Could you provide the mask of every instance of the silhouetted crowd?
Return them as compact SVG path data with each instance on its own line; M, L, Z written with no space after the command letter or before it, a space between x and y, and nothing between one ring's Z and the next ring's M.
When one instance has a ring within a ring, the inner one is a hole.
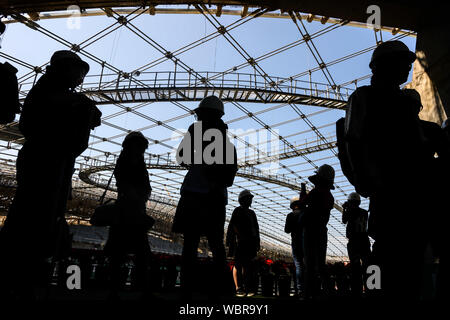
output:
M419 94L415 90L399 88L407 80L415 55L401 41L391 41L380 44L374 51L370 65L373 74L370 85L358 88L349 98L346 117L336 123L339 157L344 174L355 188L342 208L336 205L333 195L335 171L329 164L322 164L309 179L310 191L302 184L300 193L290 201L291 212L286 217L285 233L291 233L293 266L280 262L270 263L259 260L260 237L257 213L250 208L254 197L250 190L242 190L238 196L239 206L234 209L224 238L228 192L238 171L236 149L228 139L227 126L222 119L225 113L223 102L216 96L206 96L195 110L196 121L190 125L177 151L177 162L187 169L173 223L173 232L183 234L184 244L179 262L154 259L146 236L155 221L145 211L152 190L144 155L149 143L141 132L131 132L125 138L113 173L117 187L117 201L103 203L104 195L90 222L94 225L110 227L103 258L89 257L74 261L71 240L65 215L76 158L87 149L91 130L101 125L101 113L93 101L75 90L83 81L90 67L74 52L63 50L54 53L44 75L39 78L19 109L16 69L7 63L0 64L2 94L1 123L9 123L20 110L19 128L25 139L16 161L17 190L0 235L0 289L3 297L15 299L33 299L34 288L64 263L81 263L92 272L83 273L84 279L102 279L111 291L110 299L118 299L118 293L128 281L145 294L150 294L152 281L164 278L168 287L175 286L180 265L180 281L183 298L190 298L201 286L202 278L209 278L208 294L213 297L232 295L252 297L260 290L266 295L272 295L274 285L280 296L289 295L292 279L296 296L302 299L316 299L344 292L358 298L374 289L381 298L424 299L425 286L432 287L433 295L439 296L441 288L448 287L448 252L446 232L448 225L448 207L445 202L448 190L448 168L450 149L448 119L443 126L421 120L418 115L422 107ZM332 208L341 210L348 240L349 265L326 263L329 219ZM426 273L426 256L440 259L436 281L420 281ZM197 254L201 237L207 238L213 258L198 264ZM360 207L362 196L370 199L370 213ZM234 265L227 265L227 248ZM380 271L381 287L376 279L377 267ZM367 270L375 265L374 279ZM155 267L156 261L165 265ZM375 241L372 247L369 236Z

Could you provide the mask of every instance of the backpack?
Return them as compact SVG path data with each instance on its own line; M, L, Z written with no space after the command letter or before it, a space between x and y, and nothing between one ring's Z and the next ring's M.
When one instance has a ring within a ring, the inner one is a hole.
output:
M6 61L4 64L0 63L0 124L6 124L14 121L16 113L20 113L21 105L18 98L19 96L18 83L16 74L18 70Z
M337 139L338 159L339 159L342 171L348 180L352 185L355 185L354 173L352 169L350 158L347 147L347 142L345 138L345 118L341 118L336 121L336 133Z

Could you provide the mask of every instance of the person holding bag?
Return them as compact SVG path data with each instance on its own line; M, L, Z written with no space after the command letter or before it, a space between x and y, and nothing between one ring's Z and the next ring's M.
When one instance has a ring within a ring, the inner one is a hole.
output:
M146 204L150 196L152 190L150 184L149 176L144 159L144 153L148 146L148 142L141 132L132 132L127 135L122 144L123 148L119 156L114 173L118 194L118 198L116 204L118 217L114 221L110 227L108 240L105 247L105 251L111 260L111 277L112 295L116 295L120 285L120 266L127 254L134 253L136 258L137 282L139 288L146 293L148 285L148 268L150 264L151 252L147 234L152 225L154 220L146 214Z

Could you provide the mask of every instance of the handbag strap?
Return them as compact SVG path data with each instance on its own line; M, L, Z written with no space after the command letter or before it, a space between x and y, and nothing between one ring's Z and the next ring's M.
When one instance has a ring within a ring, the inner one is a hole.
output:
M102 204L103 204L104 199L111 183L113 177L115 172L115 167L114 169L109 180L105 189L102 195L99 200L101 205Z

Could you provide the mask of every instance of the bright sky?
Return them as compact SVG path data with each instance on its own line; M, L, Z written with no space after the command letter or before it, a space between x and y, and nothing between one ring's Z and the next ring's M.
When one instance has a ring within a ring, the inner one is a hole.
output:
M154 15L143 14L132 21L134 25L167 50L172 52L215 31L214 27L201 15ZM256 192L254 207L263 230L285 241L291 241L283 231L285 215L289 212L289 199L297 193L287 188L259 181L253 182L238 177L229 195L228 216L236 205L237 195L244 187ZM125 72L130 72L162 56L161 54L124 26L85 48L90 53ZM300 39L301 35L290 19L256 18L229 32L253 59ZM35 66L42 65L50 60L52 53L57 50L68 49L64 45L20 23L9 23L2 44L2 52ZM326 63L375 45L374 30L344 26L335 29L313 40L315 46ZM246 61L223 37L220 36L176 57L196 71L213 71L220 72L241 64ZM316 67L317 63L304 43L259 62L259 66L271 77L289 77ZM299 117L289 105L265 111L257 116L260 120L273 127L292 144L297 145L318 139L303 120L288 121ZM74 44L79 44L115 22L110 16L81 17L79 29L68 28L67 19L40 20L36 23ZM329 67L335 83L340 84L370 74L369 63L371 51ZM118 153L125 133L119 129L103 125L94 131L91 140L96 150L89 149L83 154L94 157L100 154L97 150ZM344 115L344 111L325 109L318 107L298 105L325 137L332 137L335 133L334 122ZM179 187L184 172L170 173L152 169L154 193L177 200ZM187 113L170 102L157 102L139 108L139 112L158 120L164 121ZM329 248L329 255L346 254L344 226L340 222L340 213L333 209L329 231L333 238ZM234 120L228 126L233 130L261 129L260 125L230 103L226 103L224 121ZM311 154L307 156L318 165L325 163L333 165L337 172L336 181L348 195L353 189L342 175L337 158L328 150ZM130 112L107 120L115 125L130 130L137 130L152 123ZM313 167L300 157L281 161L300 176L307 177L313 173ZM159 126L142 131L149 138L163 140L172 136L172 130ZM177 129L185 130L195 119L187 115L167 124ZM304 21L307 30L310 35L331 25L315 22L309 23ZM251 103L242 103L244 107L254 113L276 105ZM171 61L166 61L146 71L173 71L175 64ZM115 114L123 109L113 105L103 105L99 107L105 116ZM154 154L166 154L172 150L160 145L151 144L148 152ZM100 75L101 65L87 58L82 57L92 66L89 75ZM241 17L224 15L218 19L225 27ZM314 82L327 83L321 71L314 71L311 76ZM415 37L404 37L403 41L414 51ZM344 194L335 189L334 197L342 203L346 198ZM254 74L254 69L248 65L236 72ZM110 142L98 142L98 137L110 137L122 134ZM18 78L31 70L13 63L19 69ZM189 109L195 108L197 102L182 102ZM294 178L286 169L280 168L278 173ZM164 142L176 148L180 140ZM392 38L391 34L383 32L383 41ZM298 79L308 81L308 75ZM86 82L98 80L87 77ZM368 84L367 79L357 85ZM140 75L142 80L150 76Z

